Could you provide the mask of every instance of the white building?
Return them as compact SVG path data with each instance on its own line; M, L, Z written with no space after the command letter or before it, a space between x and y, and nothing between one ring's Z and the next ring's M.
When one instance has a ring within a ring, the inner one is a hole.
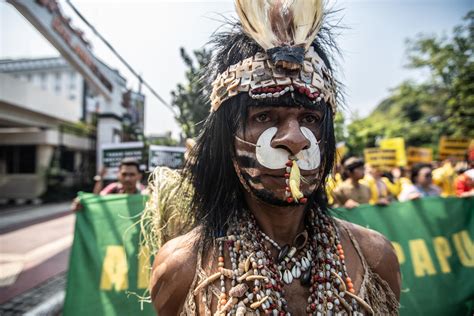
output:
M55 182L62 184L55 189L60 195L61 188L82 185L91 180L95 172L96 153L96 141L108 143L121 141L122 135L121 120L126 111L120 103L112 105L100 96L94 96L82 76L61 57L56 58L0 60L0 199L35 199L41 197ZM114 91L118 96L126 91L126 81L115 70L110 70L122 91ZM92 123L94 115L98 120L98 132L85 128L85 123Z

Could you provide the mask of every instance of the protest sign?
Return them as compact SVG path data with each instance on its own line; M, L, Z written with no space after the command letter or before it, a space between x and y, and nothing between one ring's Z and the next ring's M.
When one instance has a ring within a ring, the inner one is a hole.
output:
M451 157L459 161L464 160L466 154L470 143L470 138L457 137L459 138L452 137L442 136L439 142L439 159L442 160Z
M373 167L379 169L383 171L388 171L393 168L397 166L396 151L395 149L368 148L364 149L364 158L365 162L369 164Z
M396 137L398 138L394 138L382 139L380 142L380 148L383 149L394 149L396 152L396 165L401 167L406 166L407 162L407 159L405 149L405 143L403 138L401 137Z
M100 150L101 148L99 166L106 167L107 172L104 178L109 180L117 178L118 168L122 159L127 158L131 158L136 160L140 163L140 167L143 171L145 166L144 161L144 146L143 142L124 142L126 143L121 143L105 144L101 145Z
M430 197L402 203L396 202L386 206L378 206L364 205L355 209L341 213L338 216L349 221L378 231L385 235L393 244L401 266L402 280L402 290L400 315L471 315L474 308L474 277L474 198L450 198Z
M346 142L338 142L336 145L336 154L335 161L336 159L336 164L340 164L343 158L344 158L348 151L349 150L345 143Z
M474 308L474 268L474 245L473 241L474 229L474 198L447 198L431 197L403 203L396 202L386 206L363 205L349 211L341 209L334 212L338 217L381 232L392 242L401 265L402 285L400 316L429 315L470 315ZM144 294L149 282L148 256L146 250L139 246L138 225L134 226L144 205L145 197L138 195L122 195L96 196L89 194L82 194L80 199L84 209L77 214L75 236L71 254L64 312L64 316L79 315L155 315L151 304L144 304L142 311L138 298L130 293Z
M149 152L149 170L151 171L158 166L163 166L168 167L172 169L178 169L184 167L184 153L186 152L186 148L184 147L161 146L155 145L150 145Z
M407 161L409 165L413 165L417 163L431 163L433 160L433 152L431 148L415 147L411 147L411 146L407 148Z
M150 273L147 250L139 246L139 225L134 225L138 220L137 216L143 209L147 196L118 194L103 196L98 196L90 194L79 194L83 208L77 215L74 240L71 253L65 302L63 313L65 316L82 315L156 315L151 305L147 303L143 304L143 310L138 296L144 295L148 285Z

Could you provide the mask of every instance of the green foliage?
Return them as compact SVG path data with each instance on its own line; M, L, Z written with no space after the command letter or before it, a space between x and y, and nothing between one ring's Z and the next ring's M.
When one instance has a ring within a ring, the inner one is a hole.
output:
M211 53L205 49L193 51L194 59L186 52L184 48L180 49L181 56L188 69L185 74L186 80L185 84L178 84L175 90L171 92L172 98L171 105L176 108L178 113L175 117L176 121L180 124L184 138L191 138L198 135L203 122L209 114L210 105L205 95L205 91L206 85L200 79L205 66L207 65L211 57Z
M176 139L172 138L171 134L158 138L152 138L154 139L149 138L147 141L147 144L152 145L171 146L178 146L179 142Z
M79 122L68 122L64 123L59 126L61 133L70 134L83 137L90 137L95 135L96 131L95 125L81 121L77 121Z
M345 118L342 112L337 112L334 119L334 127L336 142L341 142L346 141L346 133L345 122Z
M428 71L429 77L422 83L406 81L391 91L391 95L380 103L374 111L367 118L354 120L348 127L348 145L352 152L361 154L363 148L375 146L378 138L404 137L407 145L412 146L429 146L435 148L441 135L474 137L474 11L470 11L464 19L465 23L455 28L451 37L420 36L416 39L407 41L408 51L409 67Z

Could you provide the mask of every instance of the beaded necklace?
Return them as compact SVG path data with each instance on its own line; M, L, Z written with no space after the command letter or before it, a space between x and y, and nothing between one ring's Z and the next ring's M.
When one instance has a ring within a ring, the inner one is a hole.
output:
M284 286L299 278L301 285L309 287L306 311L308 315L342 314L361 315L361 310L371 311L371 307L355 294L352 282L346 271L344 254L334 222L330 217L320 212L316 215L314 209L308 212L306 229L307 233L307 241L299 245L281 247L260 230L252 213L245 210L238 218L234 218L226 236L218 238L218 271L200 282L194 290L194 296L215 281L220 280L220 293L216 315L264 315L289 316L288 303L285 298ZM278 256L275 257L264 242L267 241L276 248L280 247ZM231 267L225 267L225 249L227 248ZM230 279L231 286L226 285L226 279Z

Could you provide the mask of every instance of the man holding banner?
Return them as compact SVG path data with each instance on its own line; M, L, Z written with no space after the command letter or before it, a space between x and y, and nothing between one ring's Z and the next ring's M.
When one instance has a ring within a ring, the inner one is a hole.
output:
M130 158L124 158L120 163L117 177L118 181L111 183L101 190L99 194L101 195L116 194L139 194L145 189L141 182L142 175L140 170L140 166L138 162L134 159ZM100 178L96 180L96 183L104 181Z

